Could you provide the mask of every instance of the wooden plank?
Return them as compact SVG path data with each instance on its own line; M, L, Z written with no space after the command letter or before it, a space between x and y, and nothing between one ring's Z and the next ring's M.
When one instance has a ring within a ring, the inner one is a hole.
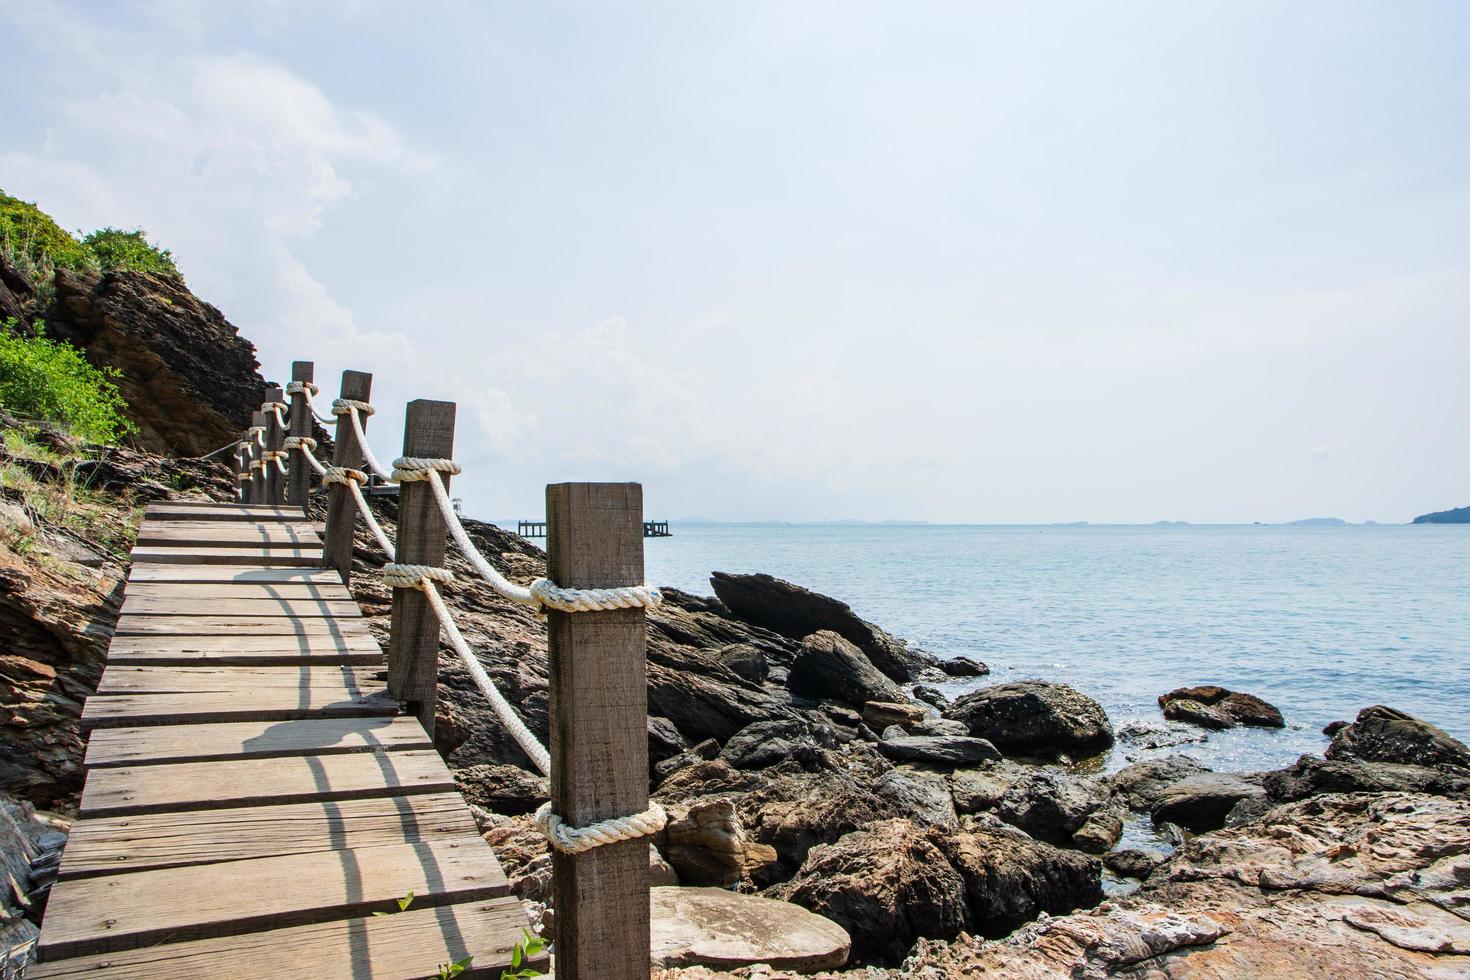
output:
M209 583L213 584L230 583L279 584L287 583L344 584L336 569L297 567L299 568L258 565L254 567L232 568L195 563L191 564L135 564L130 568L128 582Z
M89 698L84 705L81 720L84 728L121 727L249 721L287 721L312 718L392 716L398 712L398 704L384 691L344 695L340 692L301 691L285 688L260 690L247 693L217 693L122 695Z
M152 666L110 665L104 670L96 692L99 696L190 693L250 693L257 690L282 689L311 692L313 696L344 698L378 693L385 688L384 671L374 667L328 666L284 666L250 667L210 665L184 668Z
M317 653L321 654L365 652L381 653L381 649L370 633L355 632L338 636L324 635L289 636L280 634L251 636L207 635L127 635L114 637L109 650L109 662L115 662L119 656L132 656L151 652L191 654L222 654L232 652L273 652L291 654Z
M247 598L196 596L163 597L138 594L129 589L122 606L121 615L194 616L206 611L210 617L266 617L315 618L332 617L357 619L361 615L360 608L352 598L330 600L317 598L251 597Z
M352 849L429 841L447 836L476 835L477 826L457 792L175 813L141 814L80 820L73 824L57 877L64 879L333 850Z
M115 630L117 636L152 636L217 635L231 637L256 636L334 636L349 637L370 635L367 621L358 615L336 617L332 619L197 615L125 614L119 616Z
M601 612L548 614L551 788L554 810L575 827L640 812L648 806L646 707L645 614L641 608ZM631 980L647 977L650 953L649 876L646 839L604 845L580 854L552 853L558 976L563 980ZM637 484L572 483L547 486L548 578L569 588L621 587L643 583L642 488Z
M150 503L146 506L144 514L145 520L156 521L168 521L179 520L193 522L287 522L298 523L306 520L300 508L204 502L170 501Z
M81 798L80 811L82 818L189 810L204 810L456 791L455 781L437 753L429 749L391 752L348 753L313 756L264 758L98 769L89 772Z
M281 599L285 600L318 599L330 601L352 600L352 595L345 587L334 583L289 582L285 583L217 582L169 582L133 581L128 584L125 593L125 601L132 598L206 600L211 599Z
M80 980L103 972L111 980L259 980L315 980L350 976L359 980L414 980L431 975L439 966L472 957L472 966L460 976L461 980L495 980L510 966L510 951L528 924L518 899L503 897L471 903L427 908L413 907L402 913L275 929L229 937L169 943L38 964L27 969L27 980ZM548 954L542 953L526 964L544 973L550 970Z
M232 644L221 644L220 649L181 649L171 647L120 650L116 640L108 657L108 665L196 667L201 666L278 666L292 667L322 665L386 666L386 659L376 643L350 646L305 644L300 646L250 645L248 641L271 639L260 637L244 637Z
M231 548L259 547L274 551L279 549L320 547L320 541L313 529L306 525L282 524L273 525L173 524L142 525L139 529L134 546L160 547Z
M412 716L373 718L314 719L285 722L249 722L98 729L90 733L84 763L90 769L171 763L373 751L425 750L433 748L433 742Z
M436 842L319 852L56 882L50 893L45 926L36 946L43 960L134 948L147 944L241 934L282 926L325 921L395 909L396 900L413 890L417 908L488 899L506 893L506 880L487 844L475 834Z
M406 703L431 736L434 732L438 671L438 655L441 627L425 593L417 589L393 589L389 646L389 688L397 699ZM440 567L446 550L446 525L433 489L424 480L402 483L399 498L396 562ZM452 458L456 408L455 403L420 399L407 404L403 450L404 457ZM447 491L450 474L440 474Z
M139 532L179 535L187 533L203 533L223 539L244 538L257 536L275 539L297 536L303 536L313 539L317 537L316 526L299 514L296 520L264 521L214 521L177 518L169 519L146 518L140 525Z
M135 566L139 564L238 565L277 567L319 567L321 563L321 550L314 548L299 548L283 549L252 547L186 547L140 546L134 549L131 556Z

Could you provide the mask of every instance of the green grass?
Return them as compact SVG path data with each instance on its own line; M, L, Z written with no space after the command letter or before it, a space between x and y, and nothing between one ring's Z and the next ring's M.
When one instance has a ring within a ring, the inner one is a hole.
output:
M74 346L44 337L44 324L38 321L27 335L11 320L0 322L0 407L25 418L53 423L88 443L112 443L136 429L124 414L127 407L114 381L121 374L114 368L92 366Z
M169 249L161 249L147 241L145 233L140 229L129 231L108 227L89 233L82 241L83 246L90 250L104 271L129 270L178 279L182 279Z

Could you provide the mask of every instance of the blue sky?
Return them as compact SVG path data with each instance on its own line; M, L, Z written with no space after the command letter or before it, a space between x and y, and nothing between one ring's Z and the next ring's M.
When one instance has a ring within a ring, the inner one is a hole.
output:
M543 484L566 479L641 479L652 516L1020 521L1283 520L1315 515L1391 521L1470 501L1470 382L1470 58L1470 9L1459 3L961 3L296 4L0 2L10 87L0 145L0 189L39 202L70 228L139 224L177 253L189 282L258 345L267 376L284 378L292 358L314 359L329 389L346 366L376 373L374 444L393 455L407 398L460 401L458 492L477 516L539 515Z

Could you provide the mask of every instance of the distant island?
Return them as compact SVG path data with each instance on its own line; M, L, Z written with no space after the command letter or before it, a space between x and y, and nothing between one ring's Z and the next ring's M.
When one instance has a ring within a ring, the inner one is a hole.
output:
M1165 527L1185 527L1190 526L1190 522L1182 520L1159 520L1154 522L1154 526Z
M1412 524L1470 524L1470 506L1467 506L1448 510L1426 514L1414 518Z
M1287 526L1308 527L1334 527L1347 526L1348 522L1342 519L1333 517L1320 517L1316 518L1310 518L1287 522Z

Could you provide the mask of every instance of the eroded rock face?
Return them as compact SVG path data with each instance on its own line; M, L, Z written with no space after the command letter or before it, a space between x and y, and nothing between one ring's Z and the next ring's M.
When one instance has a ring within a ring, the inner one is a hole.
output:
M777 856L774 848L753 841L746 832L737 812L729 800L715 799L695 803L686 810L672 809L665 833L666 840L665 855L683 882L693 885L727 886L749 881L759 869L776 861Z
M1470 748L1437 727L1405 713L1381 704L1362 709L1353 723L1337 731L1325 754L1329 759L1354 758L1372 762L1383 762L1452 769L1470 773Z
M254 349L216 308L197 299L180 281L132 272L114 272L101 275L58 270L55 277L56 300L47 314L47 333L82 348L91 363L119 368L118 388L128 403L128 415L139 427L137 442L149 451L199 457L237 438L266 392Z
M1081 757L1099 752L1113 745L1113 731L1104 711L1097 702L1066 685L1038 680L1029 680L990 687L961 697L945 711L945 717L965 723L974 737L986 739L1007 755L1047 756L1062 753Z
M1260 727L1284 727L1284 720L1279 710L1256 696L1234 691L1215 685L1202 685L1177 689L1159 697L1158 702L1166 718L1193 723L1209 728L1222 729L1240 725Z
M907 820L884 821L813 850L796 878L767 892L804 906L842 924L853 938L855 957L895 963L918 937L949 938L964 930L999 934L1042 911L1061 912L1101 899L1098 863L1079 855L991 831L968 832L921 826Z
M1322 759L1312 756L1303 756L1290 768L1265 774L1263 785L1273 802L1295 801L1327 793L1362 792L1411 792L1450 796L1463 799L1470 798L1470 775L1454 769L1439 769L1383 762L1368 762L1353 758Z
M919 680L926 668L935 666L934 658L913 650L878 627L858 617L846 603L765 574L744 575L716 572L711 575L711 584L717 596L736 617L794 640L801 640L818 631L831 631L858 647L872 664L890 679L899 682ZM870 700L902 700L882 697Z

